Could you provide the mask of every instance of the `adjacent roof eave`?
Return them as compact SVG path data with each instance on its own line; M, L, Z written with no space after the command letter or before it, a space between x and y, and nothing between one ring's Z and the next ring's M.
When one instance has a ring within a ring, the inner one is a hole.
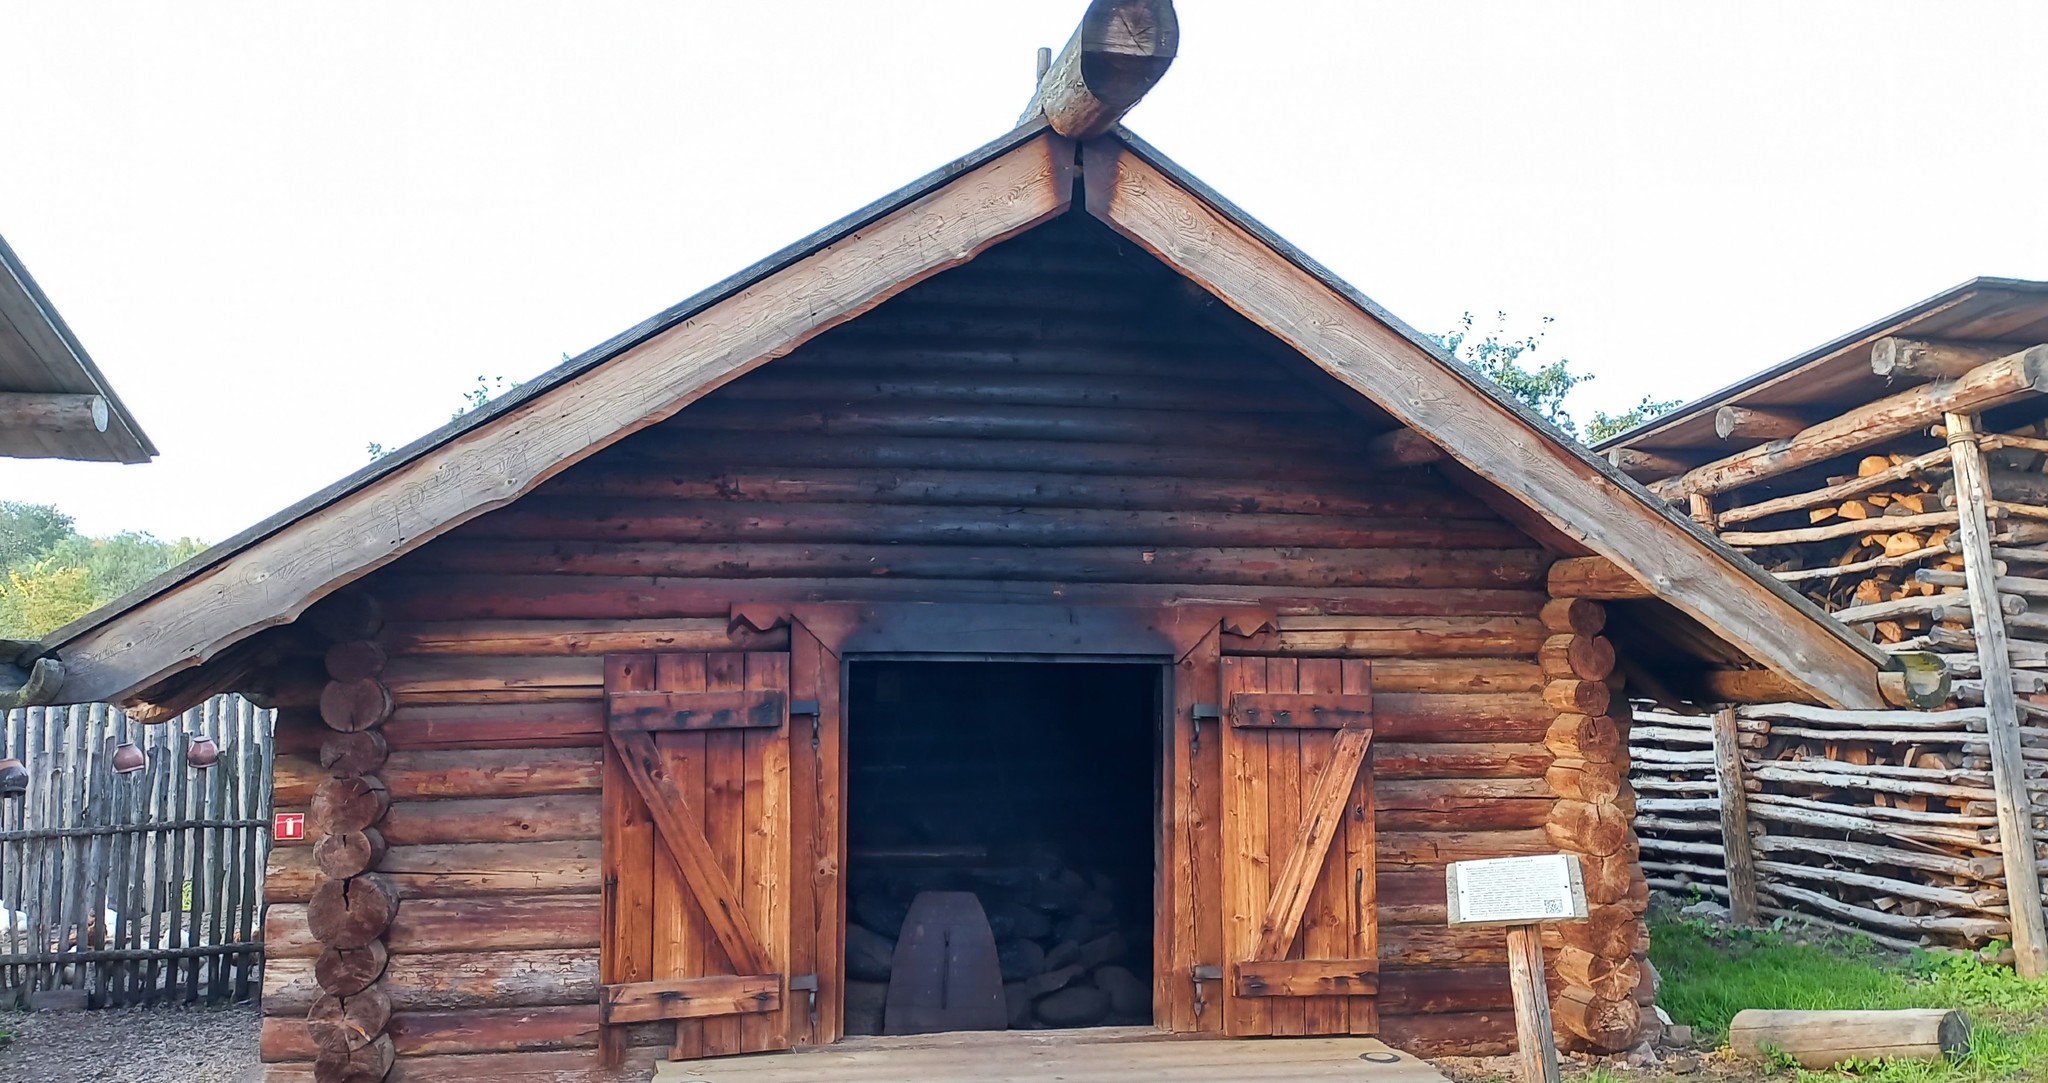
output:
M143 464L159 453L45 293L4 238L0 236L0 319L39 325L45 333L23 335L32 353L57 379L58 386L17 387L0 386L0 390L97 394L106 400L108 416L106 431L67 434L62 443L77 450L58 457Z
M1664 432L1681 423L1741 399L1755 391L1797 378L1803 370L1826 360L1845 349L1865 341L1910 329L1916 322L1959 303L1978 293L1995 290L2040 294L2048 300L2048 282L1987 276L1973 278L1779 363L1772 365L1594 444L1595 452L1631 446Z

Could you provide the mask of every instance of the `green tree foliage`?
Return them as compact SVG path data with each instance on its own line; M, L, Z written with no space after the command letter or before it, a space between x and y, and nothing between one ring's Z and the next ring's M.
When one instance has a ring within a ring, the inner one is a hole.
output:
M11 567L23 561L34 558L73 533L73 519L53 506L0 500L0 567Z
M71 518L50 505L0 503L0 553L7 558L0 570L0 638L34 639L124 594L203 550L203 544L187 537L168 542L143 532L126 532L104 537L87 537L74 530Z
M1683 403L1681 399L1662 400L1645 395L1635 406L1616 415L1596 410L1586 426L1585 438L1587 443L1598 443L1620 434L1674 409Z
M477 386L462 393L462 405L456 408L451 415L451 420L458 419L473 410L480 409L496 398L521 386L521 381L511 381L502 376L488 378L479 374L477 378ZM365 446L370 460L379 459L390 453L391 448L381 442L371 441ZM567 361L569 356L565 353L562 360Z
M1507 314L1498 311L1490 328L1481 329L1475 316L1465 312L1456 329L1435 337L1444 350L1473 370L1486 377L1568 435L1592 444L1621 432L1678 406L1681 400L1660 400L1647 396L1629 410L1615 415L1597 410L1583 432L1563 404L1572 391L1596 377L1572 371L1568 358L1538 364L1526 359L1540 350L1551 319L1546 317L1537 333L1517 336L1507 332Z
M456 409L451 415L451 420L462 417L471 410L480 409L496 398L521 386L521 381L509 381L502 376L489 378L479 375L477 379L477 386L463 393L464 405Z

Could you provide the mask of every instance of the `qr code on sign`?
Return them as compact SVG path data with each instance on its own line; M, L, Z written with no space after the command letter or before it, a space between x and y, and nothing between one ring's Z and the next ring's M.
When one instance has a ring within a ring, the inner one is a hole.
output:
M1562 904L1557 899L1548 899L1544 901L1544 911L1548 914L1558 914L1563 912Z

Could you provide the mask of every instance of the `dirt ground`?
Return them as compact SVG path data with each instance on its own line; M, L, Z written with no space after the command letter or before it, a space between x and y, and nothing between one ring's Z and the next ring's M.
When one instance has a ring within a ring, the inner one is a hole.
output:
M1626 1054L1599 1058L1562 1054L1560 1068L1565 1081L1585 1080L1589 1083L1760 1083L1768 1077L1758 1065L1733 1058L1725 1049L1713 1053L1690 1049L1659 1048L1656 1063L1644 1063L1640 1057ZM1514 1083L1517 1077L1512 1057L1476 1058L1447 1057L1430 1059L1430 1063L1455 1083Z
M260 1083L257 1042L259 1018L256 1008L244 1005L203 1008L164 1007L52 1013L0 1012L0 1030L13 1031L14 1039L0 1049L0 1082L17 1083Z

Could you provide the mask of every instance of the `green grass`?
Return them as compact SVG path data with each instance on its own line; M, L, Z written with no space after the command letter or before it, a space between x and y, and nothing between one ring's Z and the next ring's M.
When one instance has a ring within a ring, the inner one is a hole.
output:
M1876 1083L1987 1083L2004 1080L2048 1080L2048 981L2030 981L1970 956L1899 955L1882 952L1862 938L1839 937L1794 939L1781 929L1727 930L1696 922L1653 917L1651 957L1664 980L1657 1001L1678 1023L1689 1025L1704 1044L1725 1042L1729 1019L1743 1008L1818 1009L1958 1008L1970 1015L1973 1031L1970 1053L1947 1062L1901 1061L1847 1065L1844 1069ZM1802 1083L1839 1078L1839 1072L1798 1072Z

